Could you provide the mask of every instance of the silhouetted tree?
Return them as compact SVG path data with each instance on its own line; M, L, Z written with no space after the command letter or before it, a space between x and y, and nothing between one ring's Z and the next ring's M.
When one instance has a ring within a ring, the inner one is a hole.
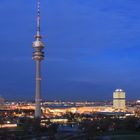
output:
M48 139L50 140L54 140L55 139L55 135L57 132L58 125L54 124L50 124L47 131L48 133Z

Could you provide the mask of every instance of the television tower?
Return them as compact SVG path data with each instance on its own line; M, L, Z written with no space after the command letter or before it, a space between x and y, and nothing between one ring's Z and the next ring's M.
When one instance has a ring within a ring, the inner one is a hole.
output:
M38 0L37 3L37 34L35 36L35 41L33 42L33 46L31 47L33 47L35 51L33 53L33 60L35 60L36 64L36 88L35 103L35 118L41 118L41 102L40 87L41 83L40 68L41 60L45 59L44 58L44 52L42 50L44 49L44 45L41 41L41 37L42 38L40 34L40 0Z

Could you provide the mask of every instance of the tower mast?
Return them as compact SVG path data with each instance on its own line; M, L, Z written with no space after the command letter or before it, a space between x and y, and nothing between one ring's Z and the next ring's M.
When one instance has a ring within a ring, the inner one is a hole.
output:
M35 37L35 41L33 42L33 46L31 47L33 47L35 51L33 53L33 60L35 60L36 64L36 87L35 102L35 118L41 118L41 96L40 92L41 80L40 70L41 60L45 59L44 58L44 52L42 50L44 49L44 45L41 41L41 37L42 38L40 34L40 0L38 0L37 3L37 32Z

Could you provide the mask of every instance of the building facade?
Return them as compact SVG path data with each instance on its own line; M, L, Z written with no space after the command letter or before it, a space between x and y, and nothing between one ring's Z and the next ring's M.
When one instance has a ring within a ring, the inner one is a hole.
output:
M122 112L126 111L126 107L125 98L125 92L121 89L116 89L114 93L113 94L113 109L114 107L115 111L119 111Z

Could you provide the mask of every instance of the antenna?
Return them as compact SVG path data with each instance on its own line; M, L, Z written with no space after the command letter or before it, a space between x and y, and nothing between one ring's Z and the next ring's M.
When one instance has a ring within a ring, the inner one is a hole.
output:
M37 5L37 33L36 38L40 39L41 38L40 31L40 0L38 0Z

